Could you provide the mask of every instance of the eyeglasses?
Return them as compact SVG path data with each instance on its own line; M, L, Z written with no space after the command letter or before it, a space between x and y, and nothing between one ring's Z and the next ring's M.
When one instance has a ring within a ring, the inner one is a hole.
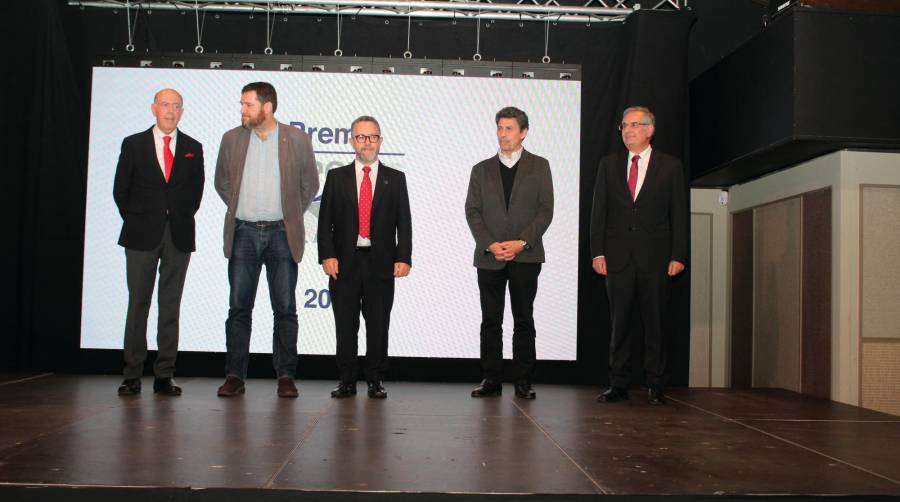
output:
M378 134L365 135L362 134L353 136L354 140L358 143L376 143L380 140L381 136Z
M636 128L640 126L651 125L650 123L634 122L627 123L623 122L618 125L618 129L621 131L630 128Z

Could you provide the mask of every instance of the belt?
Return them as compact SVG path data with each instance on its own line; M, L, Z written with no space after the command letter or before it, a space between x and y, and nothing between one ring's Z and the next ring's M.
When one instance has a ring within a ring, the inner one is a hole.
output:
M257 228L263 228L272 227L276 226L283 225L283 220L271 221L248 221L244 220L236 219L236 223L242 223L253 226Z

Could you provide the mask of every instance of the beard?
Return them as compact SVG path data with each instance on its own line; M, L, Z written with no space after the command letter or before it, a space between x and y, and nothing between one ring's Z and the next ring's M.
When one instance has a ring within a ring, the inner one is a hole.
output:
M264 119L263 114L259 114L245 117L242 116L242 125L247 128L252 129L256 128L263 123Z

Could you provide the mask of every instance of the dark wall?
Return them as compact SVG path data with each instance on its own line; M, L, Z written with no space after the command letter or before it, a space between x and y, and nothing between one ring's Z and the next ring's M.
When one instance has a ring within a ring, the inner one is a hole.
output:
M23 21L21 39L35 51L22 54L22 63L30 68L16 85L27 103L24 113L35 122L20 134L28 152L22 152L20 178L16 180L16 248L10 251L19 273L9 288L16 295L16 305L9 308L16 324L3 341L3 369L116 372L122 367L118 351L79 351L82 259L91 62L99 54L122 50L128 38L124 11L71 8L60 2L46 1L13 8ZM580 260L572 265L579 289L578 360L575 364L543 362L537 370L541 381L604 382L609 331L608 311L602 280L591 272L587 247L587 218L596 167L601 157L622 147L615 126L624 107L639 103L653 108L658 118L656 147L682 157L686 140L687 102L687 42L694 15L686 12L653 12L644 10L630 17L625 23L551 24L549 54L554 62L581 63L583 69L580 228ZM485 60L538 61L544 54L544 24L536 23L495 22L483 24L480 51ZM134 42L139 52L191 52L197 43L193 14L157 11L137 14ZM406 48L406 23L378 18L344 16L342 48L346 56L399 56ZM475 50L475 25L473 21L414 21L411 50L416 58L470 59ZM252 21L247 14L206 14L202 39L206 52L260 53L265 46L265 16L257 14ZM331 54L335 48L335 17L292 16L276 22L272 45L275 52L306 55ZM689 286L685 276L676 285L672 326L672 384L687 384L689 312ZM478 379L478 366L471 361L394 360L392 377L411 379ZM179 372L218 375L221 371L221 354L184 354ZM333 367L330 358L301 358L301 376L328 376ZM250 374L267 374L271 371L265 358L254 358Z

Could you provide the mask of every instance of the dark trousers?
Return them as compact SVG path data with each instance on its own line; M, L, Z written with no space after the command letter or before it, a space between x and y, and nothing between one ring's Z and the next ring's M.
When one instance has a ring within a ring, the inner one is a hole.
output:
M226 322L226 375L246 379L252 324L252 316L261 268L265 265L274 320L273 331L273 366L278 377L294 377L296 372L298 327L295 292L299 268L292 258L284 227L283 222L248 222L236 220L232 252L228 267L230 289L228 318Z
M512 374L515 381L532 381L536 357L535 346L535 331L533 315L533 305L537 290L538 279L541 269L541 263L507 262L504 268L499 270L477 269L482 317L480 336L480 356L485 380L500 382L503 362L502 339L502 329L507 283L509 287L509 293L514 323L514 330L512 339L513 349L513 369Z
M150 306L158 269L159 274L157 346L158 354L154 364L154 373L157 378L173 377L178 347L180 304L191 253L178 250L172 241L170 229L167 223L160 245L149 251L126 249L126 273L129 298L124 337L124 378L141 378L147 351L146 331Z
M648 386L663 388L666 363L662 319L668 304L671 281L664 268L650 272L639 271L630 263L625 269L615 272L611 272L607 275L606 284L612 322L609 357L610 375L610 386L627 388L631 379L630 363L632 344L628 325L633 303L637 301L644 329L645 350L644 365Z
M365 321L366 331L366 352L363 372L367 381L371 382L383 379L388 367L388 336L390 317L394 295L394 278L378 277L373 270L370 249L360 248L354 253L353 273L349 276L338 275L338 280L330 279L329 283L336 328L336 359L341 382L355 382L358 378L358 334L361 312Z

